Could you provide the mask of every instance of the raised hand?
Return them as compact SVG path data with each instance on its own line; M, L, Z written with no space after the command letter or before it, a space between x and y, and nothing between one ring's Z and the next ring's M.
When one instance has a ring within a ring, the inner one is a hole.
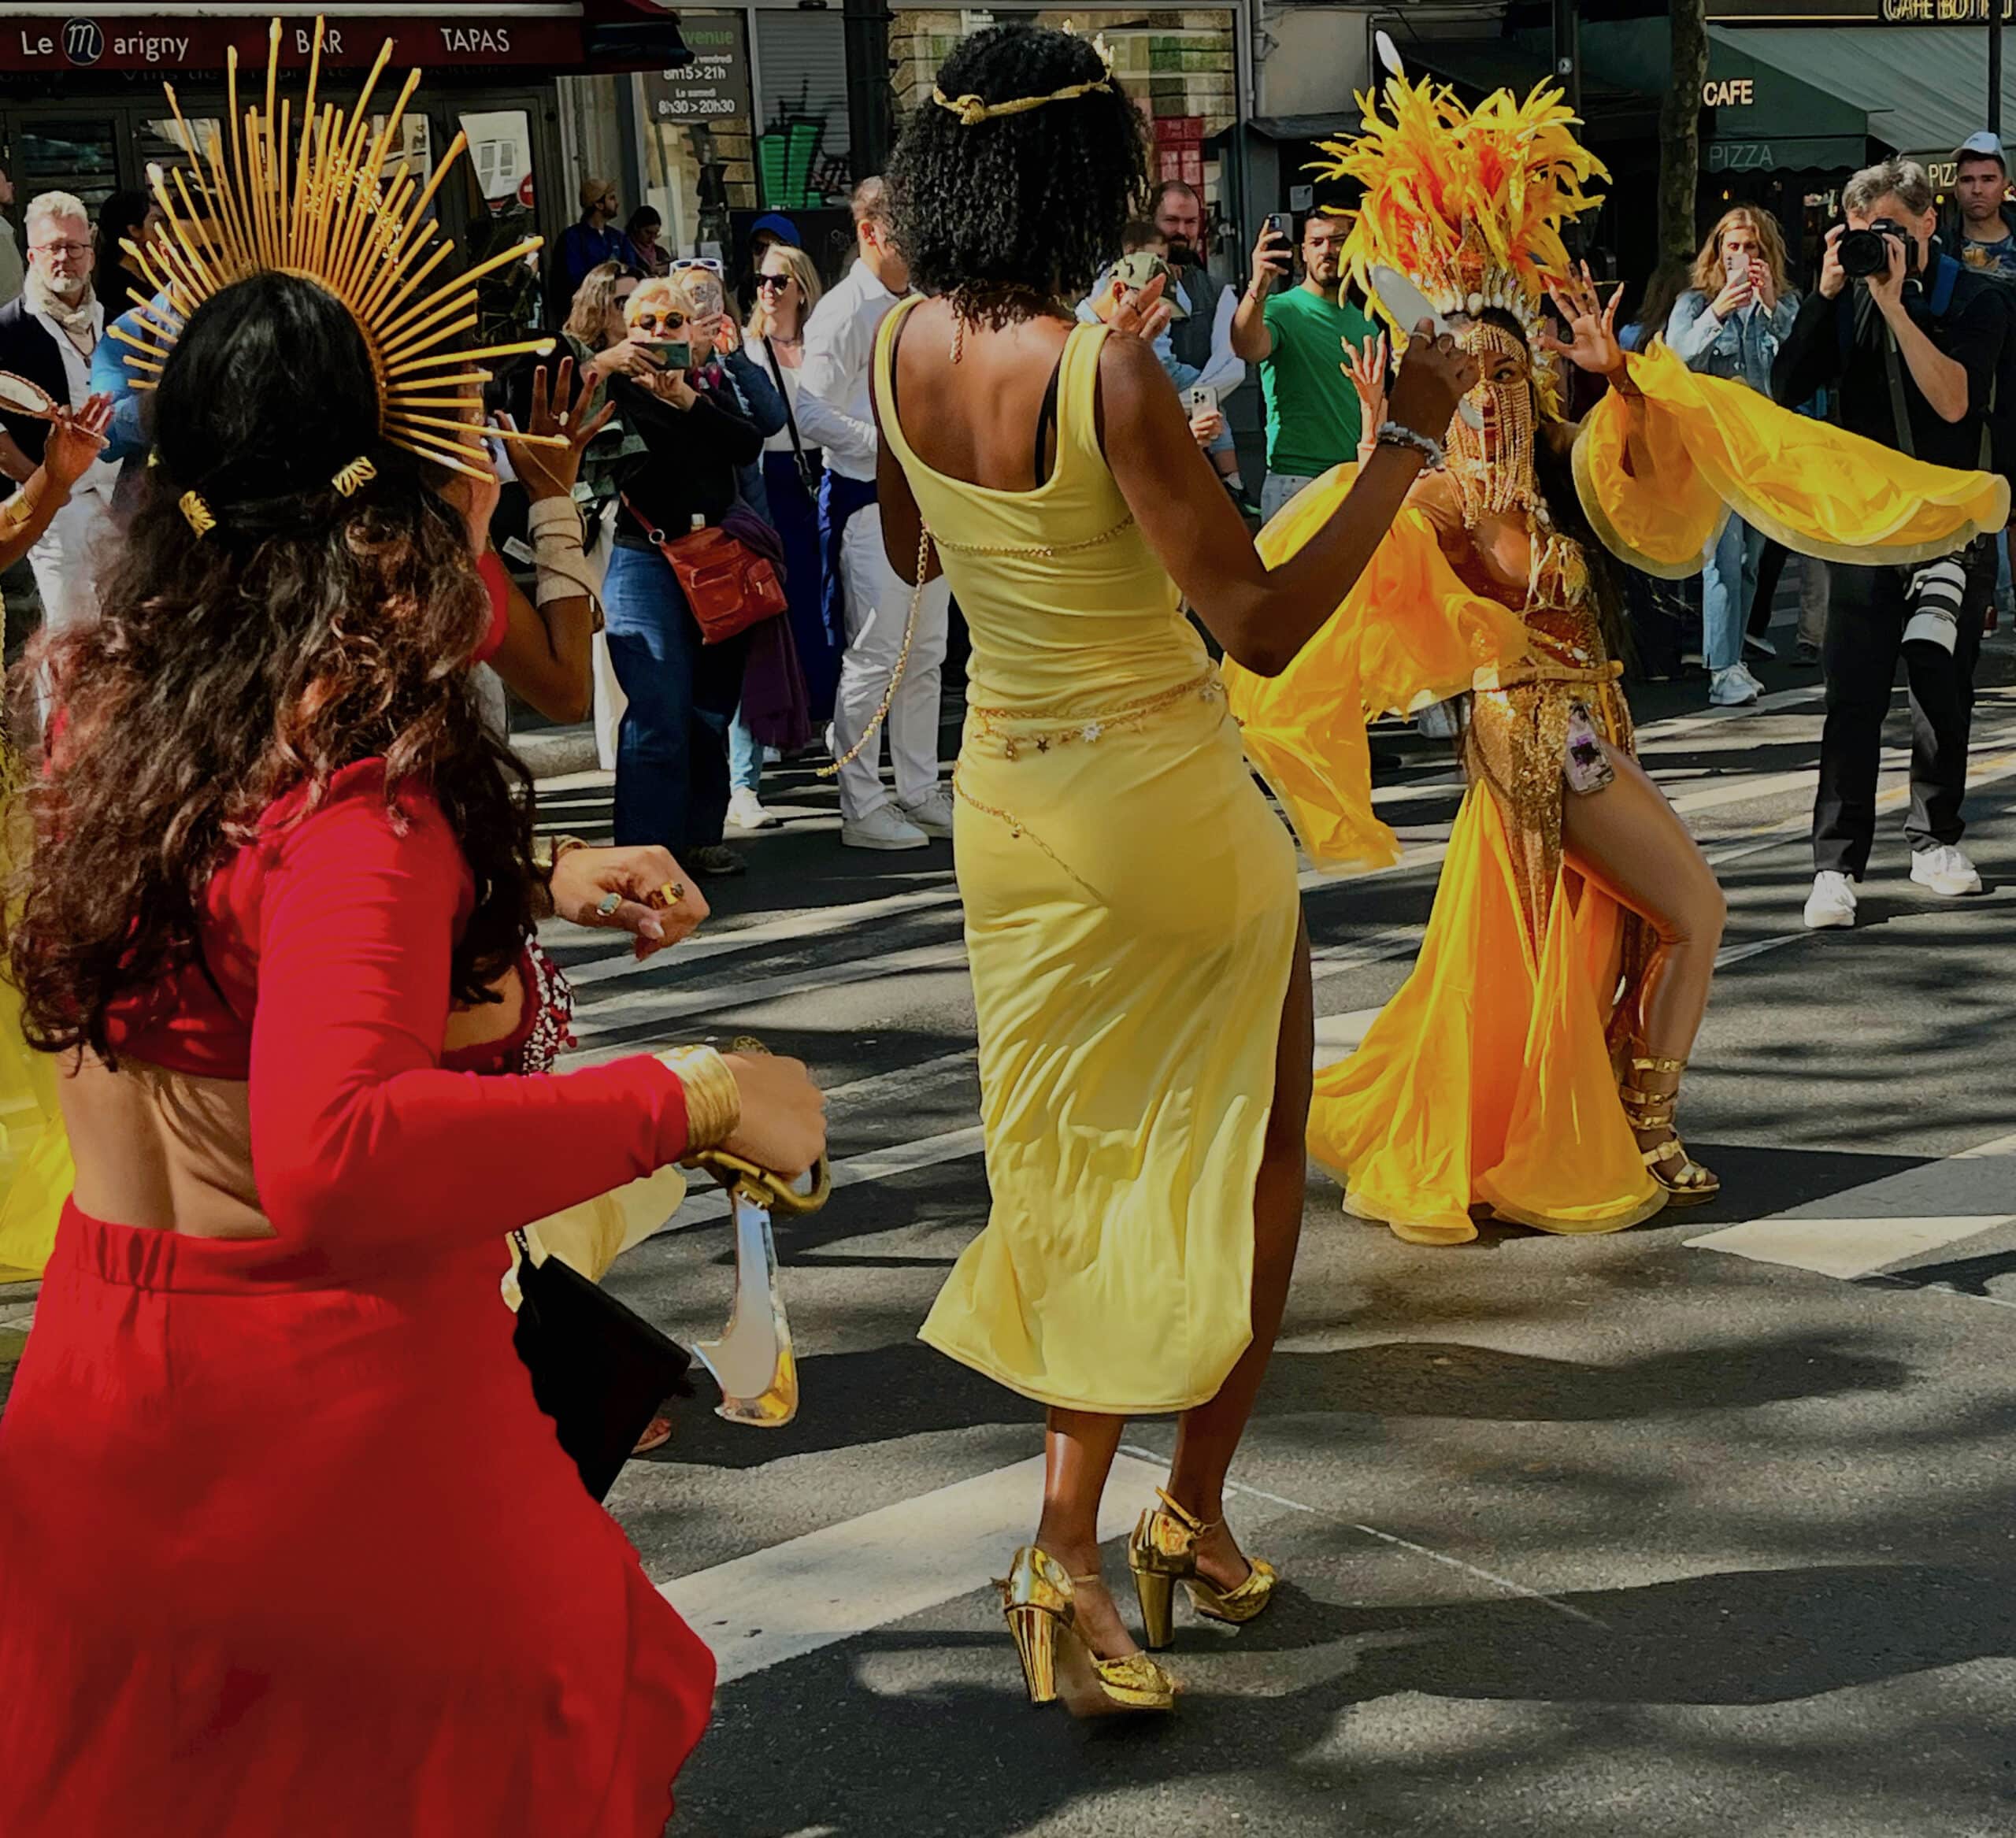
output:
M1152 343L1171 324L1172 309L1162 301L1166 283L1166 276L1157 274L1144 287L1116 303L1107 322L1114 332L1138 337Z
M1621 283L1614 288L1606 306L1600 300L1596 284L1586 262L1558 286L1549 286L1549 298L1573 335L1565 340L1550 327L1544 329L1540 338L1543 350L1563 356L1584 371L1611 378L1625 369L1625 358L1616 335L1615 322L1622 295Z
M534 373L527 432L537 435L563 435L569 443L565 449L520 443L513 450L514 470L532 500L571 496L585 449L608 423L614 411L612 402L591 413L590 408L599 379L585 368L570 408L556 406L569 402L573 359L563 358L550 387L547 369L541 365ZM510 417L502 416L499 422L508 430L517 431Z
M1387 420L1387 375L1391 358L1388 335L1382 331L1376 338L1354 346L1346 340L1347 361L1340 366L1352 384L1360 404L1362 431L1367 439Z
M1439 443L1444 438L1458 402L1478 383L1479 366L1474 357L1462 350L1451 335L1435 333L1434 321L1425 318L1418 324L1403 357L1390 400L1390 420Z
M52 419L42 465L52 487L66 495L97 459L104 447L113 410L110 395L101 394L91 396L79 410L58 409Z

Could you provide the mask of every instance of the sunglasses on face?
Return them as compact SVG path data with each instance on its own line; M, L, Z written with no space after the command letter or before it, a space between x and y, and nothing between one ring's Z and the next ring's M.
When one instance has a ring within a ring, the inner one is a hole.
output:
M794 277L788 274L766 275L757 276L756 284L758 290L762 291L782 291L791 286Z
M685 314L675 310L658 313L647 310L637 315L635 323L638 329L646 332L676 332L684 328L687 322Z
M699 269L721 276L724 272L723 263L717 258L692 257L674 258L671 264L672 271L676 272Z

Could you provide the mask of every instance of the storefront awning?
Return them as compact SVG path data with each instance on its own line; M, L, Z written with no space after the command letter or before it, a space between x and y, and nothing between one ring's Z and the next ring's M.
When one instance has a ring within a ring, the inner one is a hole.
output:
M1985 124L1988 82L1985 32L1948 27L1872 26L1739 28L1710 26L1711 46L1740 54L1824 91L1866 112L1869 135L1895 150L1951 149Z
M690 61L675 12L647 0L423 0L395 15L261 0L179 7L169 0L143 17L120 7L100 17L35 13L17 0L0 0L0 72L23 71L59 78L95 73L139 73L172 80L191 73L221 72L233 46L244 66L264 69L270 22L281 20L280 67L306 69L314 46L314 20L326 12L321 50L324 69L367 68L390 39L394 69L417 65L438 76L461 69L532 66L546 74L673 68Z

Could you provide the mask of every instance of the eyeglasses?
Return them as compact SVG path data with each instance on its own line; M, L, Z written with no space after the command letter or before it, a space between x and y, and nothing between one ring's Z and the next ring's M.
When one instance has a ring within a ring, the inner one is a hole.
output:
M670 265L673 272L695 269L703 269L718 276L724 272L724 264L718 258L692 257L673 258Z
M669 311L662 313L647 311L639 314L634 323L639 329L647 332L660 331L675 332L684 328L687 322L685 314L675 311Z
M788 274L767 274L757 276L755 283L758 289L763 291L781 291L791 286L795 277Z
M58 241L32 245L32 253L74 258L89 253L92 246L88 243L76 241Z

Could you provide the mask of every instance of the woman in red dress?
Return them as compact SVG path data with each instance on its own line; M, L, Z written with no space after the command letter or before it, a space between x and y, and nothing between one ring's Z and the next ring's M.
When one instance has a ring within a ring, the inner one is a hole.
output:
M77 1175L0 1432L0 1736L10 1838L334 1838L366 1832L656 1838L670 1809L670 1781L706 1724L713 1665L580 1481L534 1402L498 1298L498 1235L718 1143L782 1171L806 1167L824 1143L818 1095L792 1061L632 1058L555 1076L476 1076L445 1054L451 1007L510 987L538 891L523 778L485 732L466 669L491 621L460 518L384 433L373 353L350 308L312 280L268 272L230 284L193 311L167 360L156 399L158 461L97 624L45 651L65 714L61 737L31 787L36 840L9 944L31 1042L62 1054L62 1099Z

